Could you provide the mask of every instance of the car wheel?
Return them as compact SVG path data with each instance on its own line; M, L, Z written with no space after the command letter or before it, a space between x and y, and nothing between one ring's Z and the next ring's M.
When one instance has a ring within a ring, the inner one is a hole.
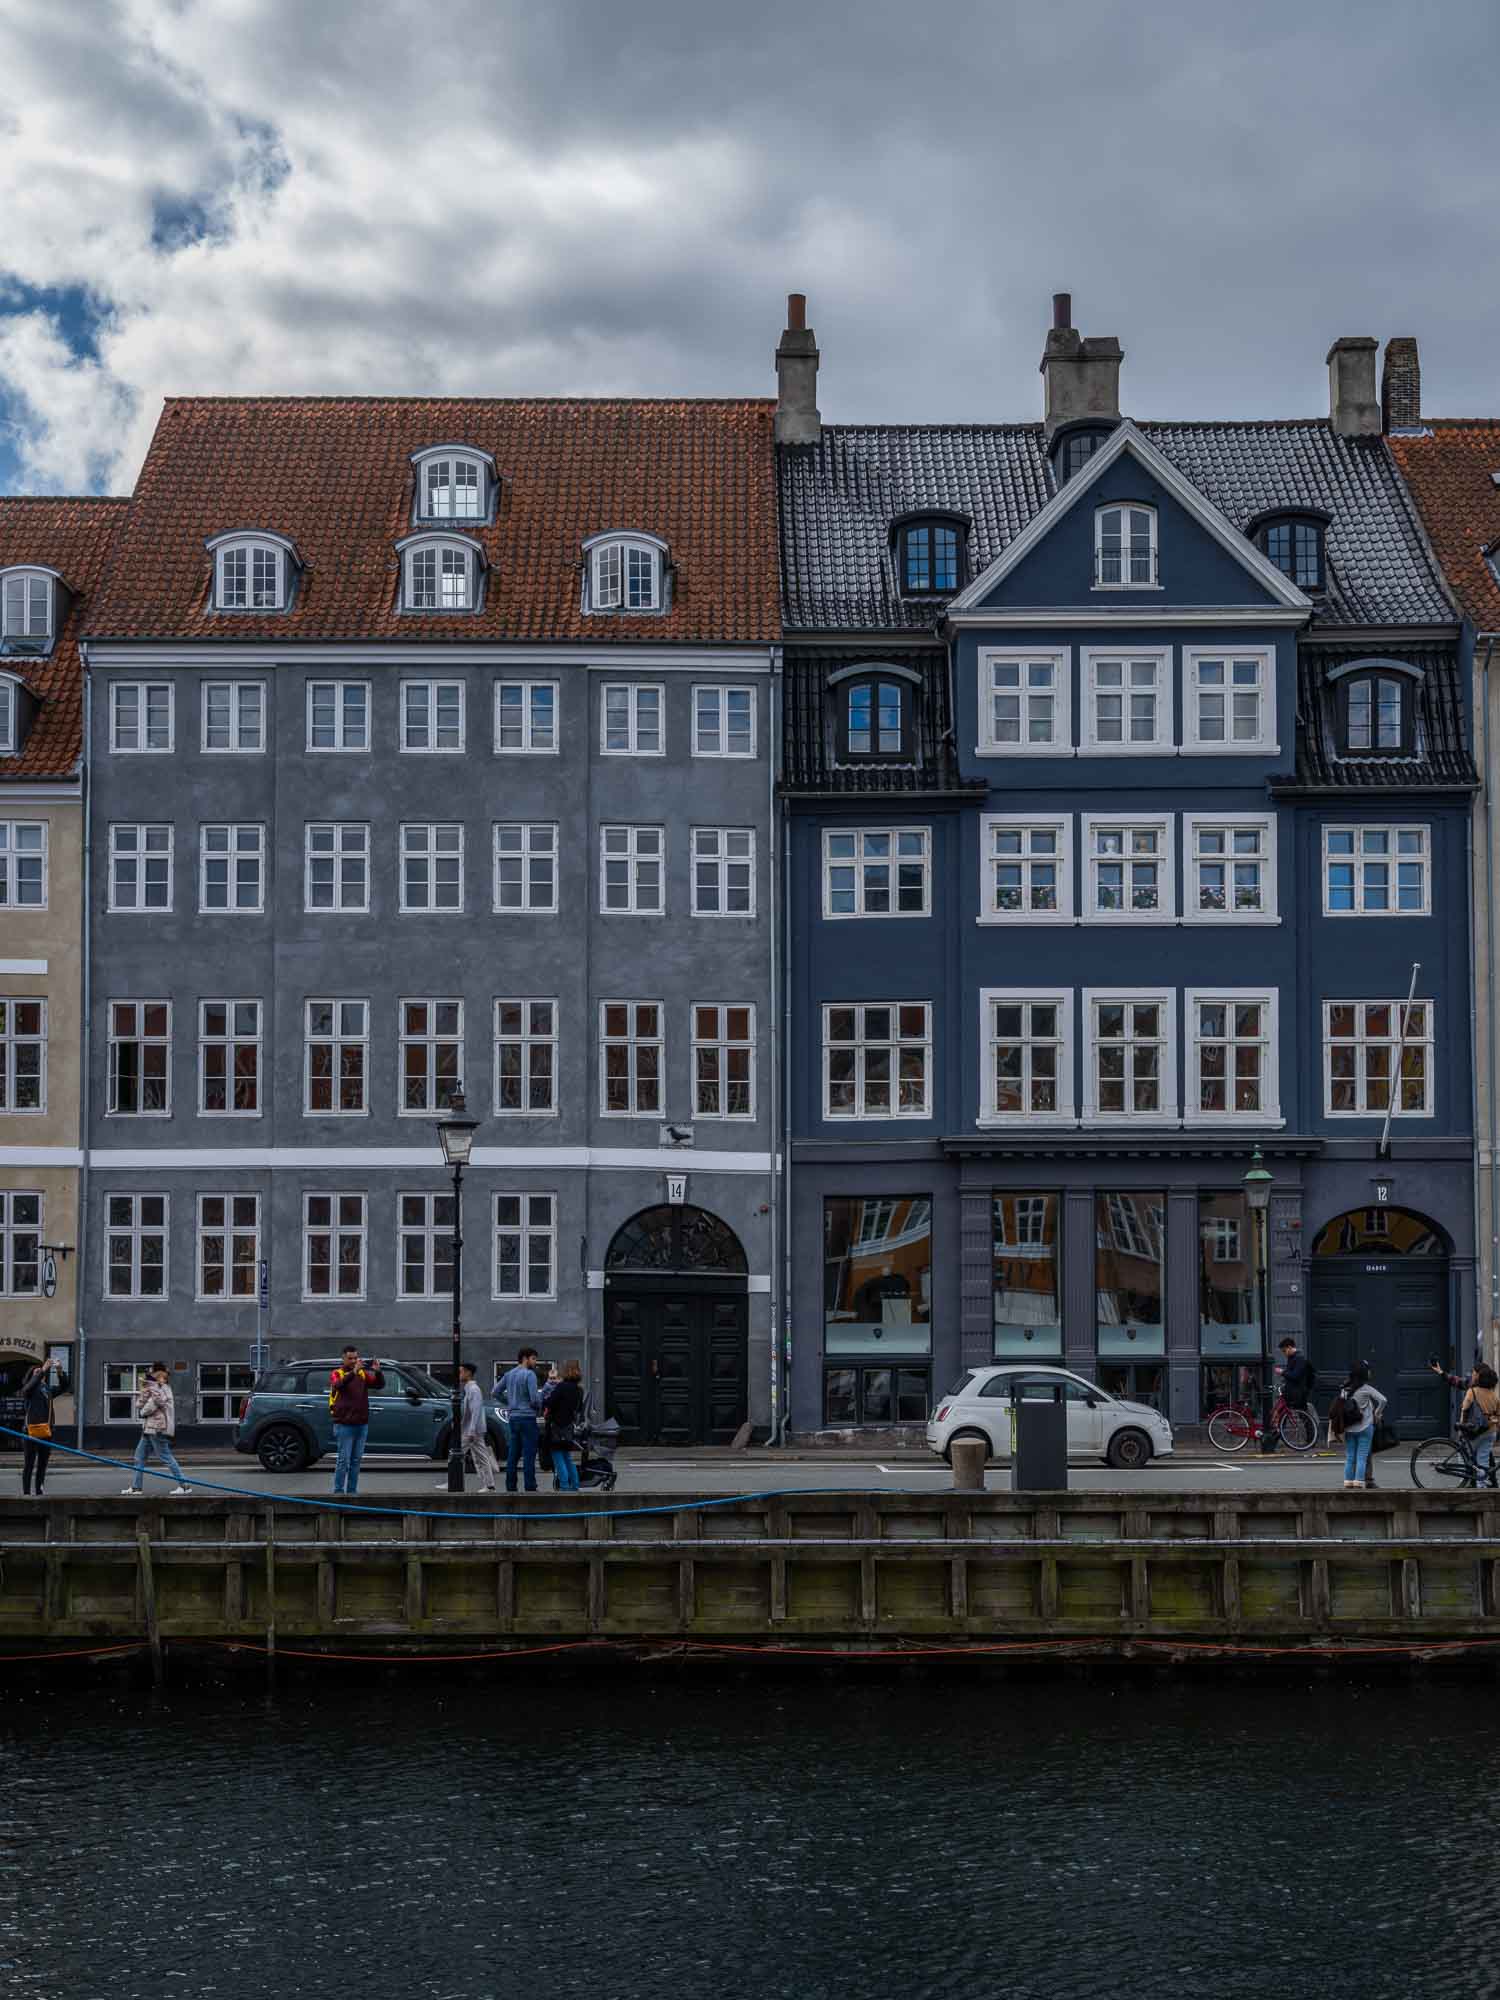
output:
M1149 1463L1153 1454L1150 1439L1144 1431L1132 1428L1118 1431L1110 1441L1106 1455L1107 1463L1112 1467L1122 1469L1141 1469Z
M305 1435L294 1425L272 1425L261 1434L256 1447L259 1462L267 1472L282 1474L292 1474L304 1470L310 1462L311 1454Z
M974 1441L984 1444L987 1464L995 1457L992 1442L983 1431L972 1428L966 1428L954 1433L949 1439L943 1450L943 1458L951 1467L952 1461L952 1444L961 1441Z

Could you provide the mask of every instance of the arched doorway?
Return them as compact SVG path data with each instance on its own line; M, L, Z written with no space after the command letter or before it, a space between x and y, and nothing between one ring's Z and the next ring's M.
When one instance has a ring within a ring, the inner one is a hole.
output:
M1448 1389L1427 1367L1432 1357L1453 1368L1449 1268L1451 1246L1444 1231L1424 1215L1387 1205L1369 1205L1336 1216L1317 1230L1311 1246L1309 1357L1326 1388L1332 1389L1355 1360L1368 1360L1375 1385L1391 1399L1387 1415L1403 1436L1422 1437L1448 1428Z
M639 1212L620 1228L611 1242L605 1260L605 1409L619 1421L623 1443L676 1445L730 1443L746 1419L748 1404L748 1265L735 1231L711 1212L685 1204L662 1204Z

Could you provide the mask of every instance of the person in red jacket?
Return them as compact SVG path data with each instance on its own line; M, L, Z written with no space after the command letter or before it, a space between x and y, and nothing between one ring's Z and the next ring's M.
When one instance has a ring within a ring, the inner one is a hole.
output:
M345 1346L340 1364L331 1372L329 1405L336 1441L336 1456L333 1493L355 1495L369 1424L369 1393L384 1388L384 1376L373 1356L361 1361L357 1346Z

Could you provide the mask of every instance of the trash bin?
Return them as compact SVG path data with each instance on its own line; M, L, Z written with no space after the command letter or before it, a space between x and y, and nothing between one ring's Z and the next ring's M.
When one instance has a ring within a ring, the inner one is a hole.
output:
M1016 1436L1011 1485L1013 1491L1040 1491L1067 1490L1068 1480L1066 1407L1059 1392L1055 1400L1034 1400L1022 1397L1014 1406Z

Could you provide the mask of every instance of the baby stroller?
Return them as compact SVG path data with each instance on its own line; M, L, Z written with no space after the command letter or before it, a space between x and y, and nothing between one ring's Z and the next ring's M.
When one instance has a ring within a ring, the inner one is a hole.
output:
M612 1418L594 1424L585 1411L585 1418L575 1427L575 1442L581 1454L577 1470L579 1488L597 1486L606 1492L613 1491L619 1476L613 1463L618 1444L619 1424Z

